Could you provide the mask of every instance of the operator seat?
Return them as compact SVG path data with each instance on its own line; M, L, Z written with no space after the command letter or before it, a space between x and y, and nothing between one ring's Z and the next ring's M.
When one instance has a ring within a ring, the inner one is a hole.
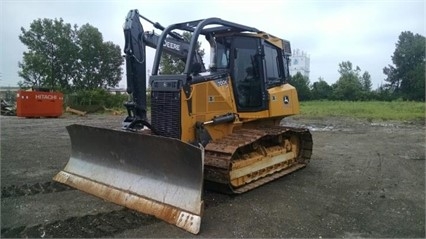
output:
M194 76L199 76L200 73L202 68L201 63L197 62L196 62L192 64L191 71L191 75Z

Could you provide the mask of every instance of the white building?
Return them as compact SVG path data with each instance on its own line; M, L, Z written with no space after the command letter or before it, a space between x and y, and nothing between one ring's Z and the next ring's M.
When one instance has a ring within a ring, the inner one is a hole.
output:
M305 54L307 53L299 50L300 49L296 49L292 51L292 56L290 56L290 61L289 65L290 71L290 75L293 76L299 72L304 76L308 77L309 79L310 67L310 59L309 55Z

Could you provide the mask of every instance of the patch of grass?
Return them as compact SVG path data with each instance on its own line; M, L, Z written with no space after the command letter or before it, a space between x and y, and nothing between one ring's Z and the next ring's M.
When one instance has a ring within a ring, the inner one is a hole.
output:
M410 121L425 121L425 108L426 104L423 102L395 101L391 102L373 101L358 102L342 101L305 101L301 103L301 115L308 117L316 117L320 118L325 117L345 117L366 119L370 121L375 120L387 120Z

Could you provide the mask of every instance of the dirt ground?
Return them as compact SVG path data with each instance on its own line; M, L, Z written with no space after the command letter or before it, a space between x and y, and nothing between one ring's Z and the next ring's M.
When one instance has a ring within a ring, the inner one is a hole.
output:
M153 217L132 211L51 181L52 177L64 167L70 154L70 142L65 126L76 123L116 128L120 127L123 116L93 115L83 117L66 115L56 119L30 119L1 116L1 237L174 237L230 238L235 237L284 237L309 238L364 237L425 238L425 127L424 123L396 122L373 122L340 118L322 119L305 119L301 117L286 119L284 124L309 127L313 135L314 147L312 159L308 167L239 196L232 196L204 191L205 209L199 236L193 235Z

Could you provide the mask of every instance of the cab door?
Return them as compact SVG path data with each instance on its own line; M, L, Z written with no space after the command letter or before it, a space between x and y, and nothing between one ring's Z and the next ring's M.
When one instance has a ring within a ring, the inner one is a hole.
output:
M233 85L237 108L238 112L249 112L265 110L268 106L267 101L267 94L264 82L262 51L261 40L257 38L242 36L238 36L233 39L231 49L231 72L233 80Z

